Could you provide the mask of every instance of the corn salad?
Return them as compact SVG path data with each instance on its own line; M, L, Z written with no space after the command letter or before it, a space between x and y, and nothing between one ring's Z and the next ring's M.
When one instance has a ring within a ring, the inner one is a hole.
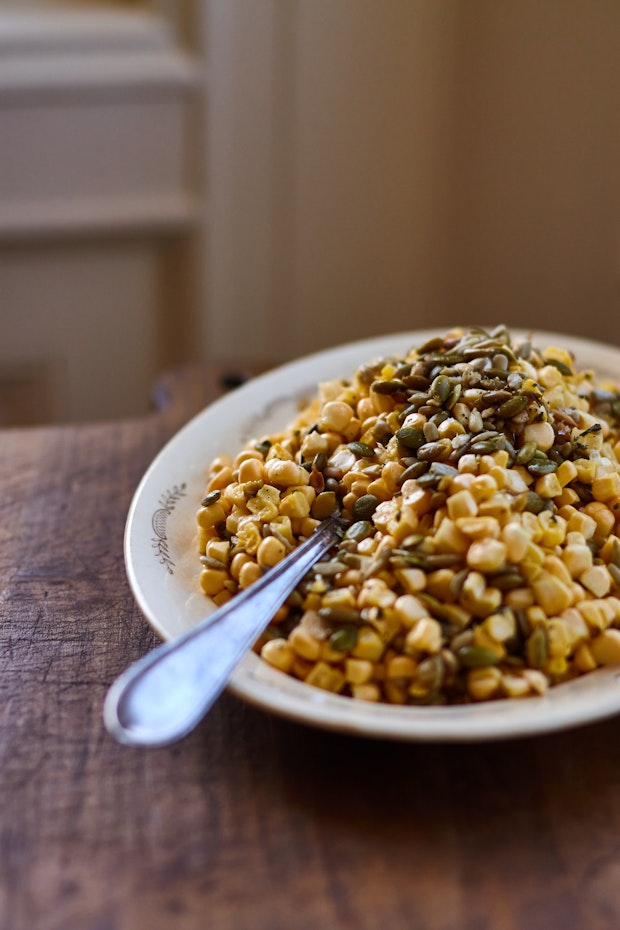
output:
M491 331L453 329L398 358L380 358L361 366L350 379L321 383L314 399L283 433L258 438L234 458L220 457L209 466L205 496L197 515L202 590L219 606L247 587L312 533L322 519L338 509L349 526L329 557L316 564L274 617L254 648L268 664L313 686L363 700L412 705L462 703L542 694L550 687L620 659L620 393L616 386L596 384L593 372L577 370L573 356L557 345L540 350L527 341L516 342L502 325Z

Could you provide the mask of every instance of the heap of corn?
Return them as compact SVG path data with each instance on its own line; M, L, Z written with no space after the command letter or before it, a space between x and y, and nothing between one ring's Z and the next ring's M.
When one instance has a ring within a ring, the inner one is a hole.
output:
M400 704L460 703L544 693L548 687L620 660L620 392L612 386L597 385L592 372L577 371L573 357L561 347L534 348L529 341L515 342L504 326L491 330L454 330L431 340L401 358L382 358L361 366L350 379L322 383L314 400L282 434L259 438L233 458L221 457L210 464L205 497L197 514L202 590L220 606L294 549L328 515L338 509L349 525L342 541L306 577L276 614L255 648L267 663L311 685L356 698Z

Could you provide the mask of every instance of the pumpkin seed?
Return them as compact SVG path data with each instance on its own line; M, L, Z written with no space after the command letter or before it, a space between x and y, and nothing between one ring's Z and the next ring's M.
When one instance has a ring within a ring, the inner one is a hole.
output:
M329 646L335 651L345 653L350 651L356 646L358 638L358 630L354 627L344 627L335 630L329 639Z
M446 401L452 389L452 386L449 378L444 375L440 375L435 378L430 387L430 391L433 397L442 404Z
M425 461L435 461L448 457L452 450L451 442L447 438L433 442L428 442L418 448L417 451L418 458Z
M206 507L219 501L221 494L221 490L213 490L204 497L201 501L201 505Z
M369 521L361 520L350 525L345 534L344 539L352 540L358 542L359 542L371 535L375 531L373 526Z
M374 449L366 443L358 441L349 442L347 446L353 453L361 457L374 457L375 453Z
M456 654L462 665L466 668L473 668L486 667L498 664L500 660L497 654L491 650L483 647L472 645L467 645L459 648Z
M398 486L402 486L406 480L418 478L429 468L428 463L423 461L415 461L405 469L405 470L400 476L397 482Z
M426 442L424 431L417 427L405 427L396 431L395 435L399 442L406 448L416 451Z
M548 645L546 632L542 626L536 626L528 638L525 645L526 659L530 667L540 669L545 666L548 658Z
M372 383L371 390L378 394L387 395L391 395L400 392L406 392L406 385L401 380L377 380Z
M496 412L498 416L505 419L512 417L522 412L527 406L529 402L528 398L523 395L515 395L500 405Z
M515 462L517 465L521 465L525 464L531 460L537 451L537 444L533 441L525 443L517 452Z
M365 494L356 500L352 509L352 515L355 521L367 521L371 518L379 503L379 498L372 494Z

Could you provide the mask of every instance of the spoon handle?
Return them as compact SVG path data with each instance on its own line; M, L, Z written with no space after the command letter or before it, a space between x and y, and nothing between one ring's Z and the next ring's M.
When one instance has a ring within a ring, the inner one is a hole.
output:
M234 668L267 625L277 610L312 566L343 534L343 524L336 515L323 522L312 536L251 586L174 641L161 645L129 667L111 686L104 703L104 722L109 732L121 743L134 746L153 747L168 745L188 734L205 715L224 688Z

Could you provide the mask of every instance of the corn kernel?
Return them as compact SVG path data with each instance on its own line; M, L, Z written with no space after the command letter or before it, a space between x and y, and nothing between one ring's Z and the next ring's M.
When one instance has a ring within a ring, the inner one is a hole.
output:
M324 662L319 660L305 678L306 683L330 692L338 693L345 686L345 678L342 672Z
M611 586L611 577L605 565L597 565L589 568L580 575L578 579L580 583L584 587L597 598L603 597L608 594Z
M506 545L499 540L493 539L485 539L471 543L466 556L467 563L471 568L484 573L490 573L499 569L506 563Z
M276 638L266 642L261 649L261 657L272 666L286 673L290 672L293 664L294 654L289 642L283 638Z
M382 657L385 646L383 641L376 631L369 627L363 626L359 630L357 643L351 651L351 655L356 658L366 659L372 662L377 662Z

